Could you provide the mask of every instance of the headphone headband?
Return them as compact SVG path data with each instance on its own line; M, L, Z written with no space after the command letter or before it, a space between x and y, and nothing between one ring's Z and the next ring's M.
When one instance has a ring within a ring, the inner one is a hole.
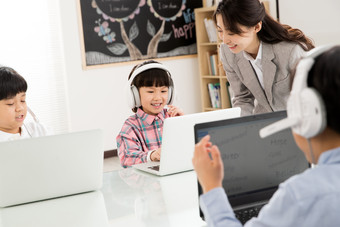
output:
M326 126L326 115L322 98L316 90L307 86L308 75L315 62L315 58L332 48L335 45L326 45L315 48L307 53L307 55L303 58L301 60L297 66L294 80L291 92L287 102L287 118L274 123L261 129L260 132L260 136L264 138L278 132L288 128L292 128L294 132L306 138L310 138L320 133Z
M166 66L159 63L148 63L150 64L146 64L139 67L135 70L128 81L129 83L129 85L131 85L136 76L143 72L148 70L151 69L157 69L155 68L161 69L167 72L169 75L170 77L170 71Z
M325 45L313 49L309 51L305 57L301 59L298 65L297 65L294 82L293 84L291 93L294 93L299 92L303 89L307 87L307 82L308 74L310 70L314 64L316 58L323 53L327 51L334 46L332 45Z

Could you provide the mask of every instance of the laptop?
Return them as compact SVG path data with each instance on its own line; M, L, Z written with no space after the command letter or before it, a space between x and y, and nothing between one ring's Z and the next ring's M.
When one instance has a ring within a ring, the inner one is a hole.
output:
M161 162L150 162L133 165L134 168L150 173L162 176L181 172L193 170L192 159L195 144L194 133L194 125L198 123L213 121L232 118L239 117L241 113L241 108L228 108L230 109L216 110L217 111L204 112L169 118L165 119L163 127L161 158Z
M300 173L309 168L309 164L305 158L304 154L297 146L293 138L291 131L288 129L264 139L260 139L259 132L261 128L286 117L286 111L268 113L243 117L235 119L226 120L200 124L196 124L194 128L195 132L195 143L199 142L201 138L208 134L211 136L211 140L213 144L217 145L220 151L224 166L224 172L223 187L227 194L228 198L236 216L243 224L251 218L257 215L262 206L266 204L277 189L280 183L292 176ZM199 185L199 194L202 194L202 189ZM200 216L204 219L202 211Z
M60 198L25 204L23 205L0 208L0 226L3 227L109 227L109 225L103 195L100 190L84 193Z
M79 193L95 190L100 188L102 184L103 158L103 138L101 130L92 130L88 131L78 132L56 135L4 142L0 142L0 207L4 207L37 201Z

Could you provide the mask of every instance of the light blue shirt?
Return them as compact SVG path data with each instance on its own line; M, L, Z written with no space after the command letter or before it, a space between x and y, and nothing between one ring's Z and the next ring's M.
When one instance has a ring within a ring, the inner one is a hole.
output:
M309 169L298 175L292 177L282 183L267 205L262 208L257 218L253 218L244 225L250 227L267 227L272 226L279 227L283 226L300 227L304 226L309 227L313 226L318 227L340 227L340 146L338 148L321 153L318 164L314 169ZM239 227L243 225L236 219L225 192L222 188L215 188L200 197L200 204L206 220L209 226Z

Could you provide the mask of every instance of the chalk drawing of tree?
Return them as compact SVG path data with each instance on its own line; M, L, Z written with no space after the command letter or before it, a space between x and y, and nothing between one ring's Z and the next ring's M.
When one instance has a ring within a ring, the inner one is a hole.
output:
M113 22L118 22L120 25L120 33L124 42L125 43L114 43L106 47L114 54L121 55L128 49L131 60L137 60L153 58L157 57L158 43L167 41L171 37L172 33L164 34L164 29L166 21L174 21L178 17L182 16L182 12L185 8L186 0L92 0L92 7L95 8L98 14L102 15L103 19ZM133 40L137 38L140 32L136 22L129 28L129 35L127 33L123 23L136 18L134 17L140 13L140 8L145 5L146 1L151 13L162 22L161 26L156 33L156 27L148 20L146 29L149 35L152 37L148 44L147 53L144 57L138 48L134 45Z
M155 17L159 18L162 22L161 27L155 35L155 30L153 25L148 21L147 28L147 32L153 37L149 43L147 51L147 58L153 58L157 56L157 51L159 42L167 41L170 37L171 33L167 34L163 34L164 32L165 22L170 20L174 21L178 17L182 16L182 11L185 7L186 0L170 0L166 1L162 0L148 0L147 3L149 5L151 13L153 13Z
M104 1L100 1L92 0L92 7L96 9L98 14L101 14L104 19L113 22L118 22L120 25L121 34L124 44L120 43L116 43L107 47L113 53L117 55L121 55L128 49L131 60L138 60L143 58L143 56L139 49L134 45L132 41L138 36L139 30L136 23L132 25L129 31L129 35L127 35L124 25L124 22L128 21L129 19L133 19L136 15L140 13L140 8L145 4L145 0L120 0Z

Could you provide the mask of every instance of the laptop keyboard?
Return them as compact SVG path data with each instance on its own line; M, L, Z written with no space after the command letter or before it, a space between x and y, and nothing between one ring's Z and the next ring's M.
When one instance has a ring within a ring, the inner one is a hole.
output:
M235 215L238 220L243 224L244 224L253 217L257 217L261 209L265 204L263 204L253 207L243 209L235 211Z
M156 165L156 166L147 167L150 169L157 171L159 171L159 169L160 165Z

